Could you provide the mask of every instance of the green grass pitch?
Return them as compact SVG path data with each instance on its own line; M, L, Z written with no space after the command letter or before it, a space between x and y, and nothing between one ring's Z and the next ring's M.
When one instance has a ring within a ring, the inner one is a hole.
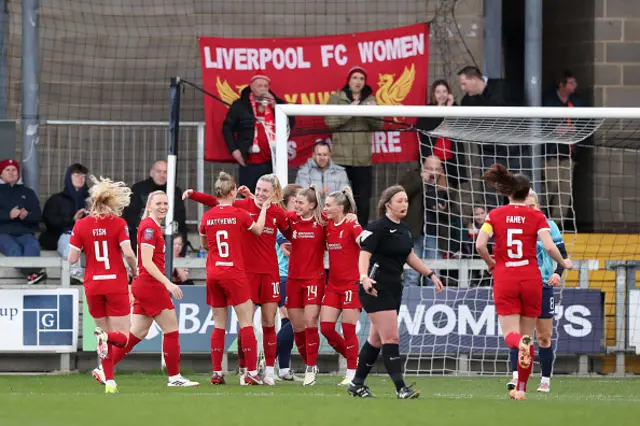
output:
M227 376L228 384L224 386L208 385L209 375L185 375L202 383L198 388L167 388L166 376L158 374L123 374L117 377L120 394L105 396L103 387L84 373L64 376L0 376L0 426L87 426L238 425L317 426L321 425L388 426L448 425L469 426L516 424L528 425L599 426L640 425L640 378L617 379L560 377L552 379L552 393L547 395L530 392L525 402L509 401L505 387L506 377L451 377L407 378L407 383L415 382L422 395L416 400L396 400L390 380L384 376L371 376L368 383L377 400L360 400L348 396L345 389L335 385L342 379L335 376L320 376L317 385L305 388L299 383L279 383L273 387L239 387L236 375ZM531 383L535 389L539 377L534 377Z

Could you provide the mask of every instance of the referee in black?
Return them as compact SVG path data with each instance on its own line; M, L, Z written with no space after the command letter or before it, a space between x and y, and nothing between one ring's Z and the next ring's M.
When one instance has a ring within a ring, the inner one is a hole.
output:
M398 313L401 305L403 288L402 275L405 263L415 270L431 279L438 293L443 290L443 285L433 271L429 269L413 251L413 242L409 227L402 220L406 217L408 206L408 197L403 187L398 184L383 191L378 206L379 219L369 224L368 229L361 234L360 241L361 250L359 260L360 284L359 296L362 305L369 317L371 325L369 335L360 352L356 374L347 391L354 397L369 398L374 396L364 383L367 376L376 361L381 349L385 367L395 386L398 399L411 399L419 397L419 391L405 385L399 348Z

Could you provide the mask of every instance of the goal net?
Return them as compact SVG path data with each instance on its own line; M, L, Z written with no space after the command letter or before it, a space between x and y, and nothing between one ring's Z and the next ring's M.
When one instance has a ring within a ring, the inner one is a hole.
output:
M501 163L511 171L530 176L542 212L557 225L576 270L563 274L563 284L554 290L554 303L546 308L553 313L552 346L558 359L567 360L568 370L585 372L585 357L603 353L621 332L615 324L615 312L604 307L611 306L615 276L607 270L608 261L635 259L639 242L628 234L639 232L640 216L638 205L630 202L638 197L637 175L639 155L637 149L640 109L496 108L469 108L377 106L285 105L276 109L276 172L283 181L305 183L300 170L289 170L285 146L307 129L291 129L286 125L288 116L312 116L316 122L325 117L363 117L388 123L394 132L413 133L415 138L402 140L419 145L415 162L400 165L392 172L372 178L369 220L376 217L375 205L383 187L398 183L405 186L411 202L406 220L414 234L414 249L427 265L438 272L446 287L443 293L436 295L430 281L405 267L403 302L399 312L401 351L406 357L406 373L411 374L505 374L510 372L509 351L504 342L493 303L492 279L475 250L475 238L487 212L508 202L482 181L482 172L495 163ZM336 144L349 139L338 131L319 138ZM368 322L363 313L358 327L361 343L367 338ZM369 131L369 141L379 153L376 142L389 138ZM403 128L391 117L419 118ZM610 173L610 167L619 167L619 179Z

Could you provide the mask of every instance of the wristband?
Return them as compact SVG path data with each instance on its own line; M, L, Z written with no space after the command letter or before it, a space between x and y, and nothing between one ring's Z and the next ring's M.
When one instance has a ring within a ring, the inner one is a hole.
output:
M435 271L431 271L431 273L429 273L426 277L430 279L431 277L435 275Z
M362 283L365 277L366 279L367 275L365 274L361 274L360 277L360 281L358 282Z

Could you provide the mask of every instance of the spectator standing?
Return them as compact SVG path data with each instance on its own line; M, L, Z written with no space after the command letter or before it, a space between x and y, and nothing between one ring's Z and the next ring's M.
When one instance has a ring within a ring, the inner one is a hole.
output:
M464 152L462 144L455 140L451 140L447 138L431 136L423 133L419 134L421 142L420 149L421 158L425 158L434 155L442 161L446 173L447 181L456 187L459 187L459 181L467 178L466 167L460 167L460 163L464 164ZM432 85L430 90L429 103L430 106L455 106L456 104L450 87L446 80L436 80ZM443 121L445 117L420 117L417 122L416 127L424 131L431 131L437 128Z
M413 250L420 259L443 259L443 252L439 246L439 235L447 229L449 224L449 199L448 188L440 159L434 155L425 159L422 167L407 173L400 183L407 193L409 205L405 220L410 228L414 246ZM419 285L420 275L411 269L404 272L404 285Z
M522 104L511 94L515 92L510 89L505 81L500 79L487 79L476 66L467 66L458 72L459 82L460 87L465 93L461 101L462 106L482 107L515 106ZM482 166L485 171L496 163L502 164L510 170L514 170L531 175L532 163L529 147L518 145L504 145L492 143L484 143L479 146L482 159ZM484 191L487 207L492 208L501 205L500 199L493 189L484 184Z
M137 230L143 213L146 206L149 194L158 191L167 192L167 162L160 160L154 163L151 168L149 173L150 177L133 185L132 190L131 203L124 211L123 216L129 226L132 248L137 254ZM183 237L183 241L186 241L187 232L186 219L186 211L182 197L182 190L176 185L174 200L174 220L178 225L178 231Z
M270 89L270 78L262 73L258 73L252 77L249 86L242 90L240 98L233 102L229 109L222 128L224 139L230 153L236 162L240 165L239 174L239 186L255 187L260 176L273 173L271 146L275 146L275 119L274 108L276 104L285 104L286 102L275 95ZM290 116L288 121L291 129L295 123L294 117Z
M39 240L42 248L46 250L56 250L61 257L68 260L69 250L69 243L74 224L87 215L87 201L89 194L86 178L88 171L87 167L78 163L74 163L67 168L64 179L64 187L62 191L51 196L45 203L42 215L42 219L47 229L41 235ZM70 266L70 277L82 282L84 272L79 262Z
M39 231L39 224L41 217L41 211L38 200L33 190L18 182L20 177L20 168L19 163L11 159L0 160L0 253L8 257L40 257L40 246L34 234ZM28 284L35 284L46 278L46 273L42 270L30 268L22 268L21 272L26 275Z
M372 164L372 133L382 129L383 121L377 118L342 116L326 116L325 121L328 128L334 130L332 158L335 163L344 167L352 187L357 209L358 220L362 226L366 227L369 217L373 181ZM363 67L355 66L349 71L346 85L331 95L327 103L331 105L351 105L355 108L359 105L372 105L376 104L373 88L366 84L367 74Z
M305 164L299 168L295 183L303 187L307 188L314 184L318 188L319 194L323 203L327 195L333 192L342 190L345 186L349 186L349 179L344 168L334 163L331 158L331 148L328 142L321 140L315 143L312 158L309 158Z
M571 183L573 176L574 164L572 160L574 156L574 146L569 144L547 143L544 147L545 162L544 167L544 177L548 215L550 219L560 224L569 217L572 196ZM556 87L544 94L542 102L544 107L582 107L586 106L580 96L575 93L578 86L577 80L574 74L568 70L563 72L558 81ZM561 127L558 131L573 132L575 128L571 120L567 120L566 126Z

